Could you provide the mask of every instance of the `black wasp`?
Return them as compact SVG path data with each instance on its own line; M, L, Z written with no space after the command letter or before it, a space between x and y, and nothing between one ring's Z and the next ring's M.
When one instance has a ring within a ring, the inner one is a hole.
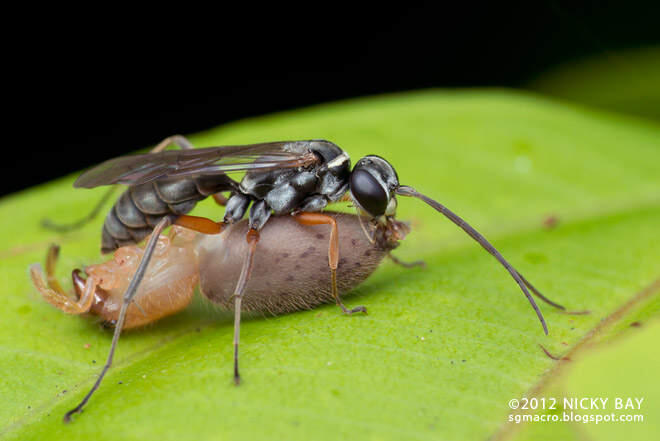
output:
M541 294L479 233L462 219L441 204L406 185L400 185L397 173L389 162L379 156L371 155L361 158L351 170L350 156L332 142L324 140L290 141L194 149L184 137L174 135L160 143L151 153L125 156L109 160L82 174L75 182L74 187L91 188L104 185L123 184L128 186L108 214L103 227L102 252L110 252L120 247L137 243L150 235L141 260L124 295L107 362L93 387L80 404L66 415L66 421L72 413L80 411L96 389L110 366L119 336L124 325L127 309L134 297L155 249L159 234L170 225L177 225L206 234L216 234L248 215L247 254L235 257L242 260L241 271L234 290L234 380L239 383L238 350L242 298L250 276L261 230L271 217L289 215L303 225L327 224L332 228L328 250L332 296L345 314L367 311L362 306L351 309L344 306L339 297L336 272L339 259L337 222L323 211L329 204L349 199L366 222L364 231L374 244L375 231L395 234L401 224L394 219L397 206L396 195L418 198L450 219L498 260L515 280L534 309L547 335L547 327L542 314L528 290L553 306L564 309ZM210 196L226 208L223 221L217 222L210 219L187 215L197 203ZM227 175L232 172L246 172L239 183ZM173 143L182 150L164 150Z

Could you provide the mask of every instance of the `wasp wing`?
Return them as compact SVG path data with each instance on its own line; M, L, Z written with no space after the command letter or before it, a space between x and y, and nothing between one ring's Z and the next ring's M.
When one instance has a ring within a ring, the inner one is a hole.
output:
M74 183L74 187L92 188L96 186L118 184L137 185L158 179L188 176L214 175L253 170L268 170L306 166L316 163L319 159L306 147L308 141L283 141L276 142L235 146L212 147L188 150L169 150L156 153L129 155L108 160L83 173Z

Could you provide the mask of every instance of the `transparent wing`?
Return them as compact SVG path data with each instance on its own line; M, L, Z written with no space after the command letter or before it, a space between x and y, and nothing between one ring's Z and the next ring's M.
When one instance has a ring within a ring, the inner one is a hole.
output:
M74 187L91 188L104 185L119 184L135 185L163 178L190 176L213 175L252 170L268 170L308 166L318 162L318 158L309 150L304 147L308 141L283 141L248 145L215 147L186 150L170 150L161 152L123 156L106 161L83 173L74 183Z

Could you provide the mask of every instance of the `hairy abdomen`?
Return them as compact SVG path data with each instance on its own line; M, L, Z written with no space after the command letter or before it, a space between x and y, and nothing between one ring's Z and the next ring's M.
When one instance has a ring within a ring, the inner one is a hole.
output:
M290 216L273 216L267 223L261 232L254 259L254 266L244 294L242 310L266 312L276 314L312 308L320 304L334 301L331 291L331 275L328 263L328 254L330 227L326 225L302 226ZM199 237L198 249L200 280L200 290L209 300L226 308L233 309L234 301L232 297L247 250L246 235L248 228L246 220L229 227L219 235ZM339 294L345 294L371 275L388 251L370 243L361 228L356 215L324 212L335 217L338 225L339 247L339 264L337 272Z

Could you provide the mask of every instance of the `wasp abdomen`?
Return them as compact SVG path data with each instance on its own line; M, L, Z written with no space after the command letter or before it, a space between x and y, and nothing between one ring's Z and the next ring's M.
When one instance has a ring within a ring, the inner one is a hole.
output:
M158 222L168 216L172 222L181 215L188 213L193 209L197 202L214 193L235 190L237 183L225 175L200 178L190 178L153 181L129 187L120 197L108 214L103 227L102 240L102 253L107 253L123 246L137 243L149 235Z

